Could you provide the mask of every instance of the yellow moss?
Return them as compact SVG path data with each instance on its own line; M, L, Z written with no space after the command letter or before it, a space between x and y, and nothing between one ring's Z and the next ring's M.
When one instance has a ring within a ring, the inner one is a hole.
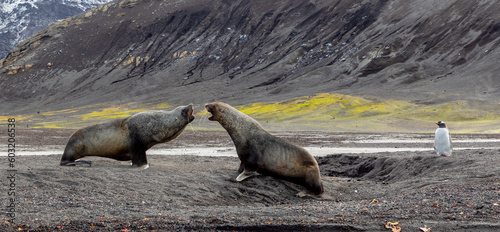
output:
M196 112L195 115L205 117L203 116L208 116L209 114L207 110L203 110Z
M243 106L234 106L242 112L251 116L271 130L317 130L363 132L433 132L436 127L434 121L445 120L454 133L500 133L500 104L496 102L480 102L456 101L439 104L417 104L406 101L387 101L337 94L322 93L316 95L300 97L278 102L259 102ZM30 127L59 128L77 128L108 120L126 117L138 112L146 110L158 109L167 110L172 107L166 103L154 105L147 105L140 102L113 106L102 104L55 111L44 111L39 114L15 116L16 122L20 125L28 123ZM205 110L195 108L197 119L194 124L195 128L218 128L203 120L210 114ZM0 116L0 120L5 122L11 116Z
M63 124L67 124L65 122L59 121L54 121L52 122L48 122L36 123L34 127L33 125L32 128L42 128L59 129L64 128Z
M65 114L78 112L80 110L78 109L64 109L66 110L53 111L41 112L40 115L45 116L51 116Z
M469 131L469 125L480 125L484 121L493 121L500 119L499 108L481 107L466 101L456 101L433 105L420 105L405 101L379 101L346 95L321 93L314 96L301 97L279 102L255 103L237 108L244 113L249 115L261 122L271 124L276 127L301 126L308 128L329 128L335 130L339 129L349 131L397 131L408 130L408 132L434 130L433 121L444 120L459 126L461 131ZM476 127L475 131L482 130Z
M167 103L159 103L161 104L157 104L156 106L151 107L151 109L163 109L171 107L171 105Z
M106 107L106 104L98 104L75 108L53 111L43 111L39 113L27 116L26 115L16 116L0 116L0 120L8 121L8 118L15 118L17 126L25 125L31 128L79 128L87 125L117 118L123 118L144 110L157 109L166 109L170 108L170 104L164 103L153 105L147 105L139 103L134 103L126 104L110 107ZM88 109L99 109L92 111Z
M78 115L73 116L85 121L90 120L94 120L113 119L127 117L135 113L142 111L142 109L128 110L123 110L118 107L108 107L110 108L106 108L99 110L93 111L89 113Z
M256 116L265 120L283 120L302 116L311 119L319 119L333 117L352 117L358 115L386 114L388 110L385 104L379 103L373 103L368 100L361 98L338 94L332 94L322 93L317 95L292 99L287 101L275 103L255 103L248 106L245 106L238 108L244 113Z
M138 108L137 105L143 105L139 103L130 103L128 104L120 105L99 109L101 110L96 110L89 113L81 114L72 116L84 121L93 120L104 120L122 118L127 117L139 112L147 110L152 110L165 109L171 106L167 103L163 103L143 108Z
M10 116L0 116L0 124L4 124L4 123L8 124L8 120L12 118L16 119L15 120L15 122L22 122L30 119L32 117L30 116L17 115L14 115Z

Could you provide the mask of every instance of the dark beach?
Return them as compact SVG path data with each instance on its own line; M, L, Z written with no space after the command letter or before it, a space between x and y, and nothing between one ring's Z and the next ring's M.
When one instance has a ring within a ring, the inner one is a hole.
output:
M2 230L59 231L294 231L391 231L383 226L388 222L397 222L403 231L419 231L431 227L431 231L500 231L500 151L494 142L473 142L483 139L498 139L498 135L456 135L455 139L469 142L458 143L452 157L439 157L432 151L414 151L335 154L317 157L326 191L320 199L294 196L302 187L270 177L260 176L239 183L235 181L239 162L237 156L147 155L151 167L145 170L130 168L129 163L96 157L84 158L93 162L92 166L60 167L59 162L66 141L73 131L64 129L25 129L17 132L18 155L15 162L15 207L9 207L9 179L3 177L1 199L3 212L15 209L13 223L7 222L12 218L3 213ZM421 148L433 146L429 143L403 144L396 141L431 139L431 134L364 134L313 132L278 132L277 135L305 147L364 147L395 148L403 146ZM194 131L188 130L172 142L153 147L152 149L186 148L208 148L229 147L233 144L225 131ZM46 151L55 150L54 155L22 155L22 150ZM368 140L376 140L382 136L396 142L364 143ZM1 167L7 167L8 161L4 155ZM7 134L1 134L2 140L7 140ZM2 168L5 175L11 173Z

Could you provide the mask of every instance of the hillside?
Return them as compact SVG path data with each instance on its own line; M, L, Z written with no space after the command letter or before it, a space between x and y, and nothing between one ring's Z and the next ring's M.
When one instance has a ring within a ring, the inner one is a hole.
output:
M280 101L320 93L336 93L370 98L403 100L418 104L435 104L460 100L491 104L492 111L498 111L500 60L499 51L500 35L500 5L496 0L476 1L442 1L418 0L413 2L378 0L359 1L296 0L292 1L238 0L233 1L191 0L160 1L154 0L118 0L54 24L19 44L0 63L1 113L30 114L47 110L60 110L103 103L107 106L137 102L156 104L163 103L175 104L194 103L199 105L209 101L218 100L240 105L258 102Z
M15 45L29 37L53 23L70 17L99 5L109 2L111 0L4 0L0 2L0 58L4 58Z

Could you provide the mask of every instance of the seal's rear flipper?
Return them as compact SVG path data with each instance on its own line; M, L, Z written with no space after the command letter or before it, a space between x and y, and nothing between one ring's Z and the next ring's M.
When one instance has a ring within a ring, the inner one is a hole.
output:
M78 160L76 161L64 164L66 166L70 166L83 165L87 165L91 166L92 162L90 161L80 160Z

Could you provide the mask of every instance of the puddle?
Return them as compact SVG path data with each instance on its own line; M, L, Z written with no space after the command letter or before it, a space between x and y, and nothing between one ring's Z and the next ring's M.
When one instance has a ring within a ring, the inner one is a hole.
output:
M411 139L406 140L396 139L377 139L373 140L369 140L351 141L353 140L347 141L340 141L343 143L354 143L369 144L373 144L394 143L400 144L419 143L434 143L434 139ZM458 140L454 140L452 137L452 143L500 143L500 139L480 139Z
M397 152L408 152L425 151L434 152L433 147L425 148L418 148L402 147L400 148L390 147L321 147L303 147L314 156L325 156L335 154L352 154L375 153L388 152L392 153ZM147 151L147 155L180 155L203 156L212 156L216 157L221 156L237 157L237 155L234 147L219 147L215 148L211 147L204 148L194 147L189 148L175 148L151 149ZM45 155L62 155L63 151L62 149L60 150L30 151L18 151L15 156ZM462 147L453 149L456 150L479 149L476 147ZM500 147L482 147L489 149L500 149ZM0 156L6 156L5 152L4 154Z
M353 154L374 153L389 152L387 153L402 152L418 152L425 151L434 152L433 146L434 140L429 137L411 137L411 135L401 135L397 138L387 136L373 135L353 136L349 137L345 136L345 140L330 139L338 135L315 135L307 134L306 136L312 137L305 144L304 148L310 152L313 156L323 156L337 154ZM187 140L177 144L173 143L170 145L158 145L147 151L147 155L178 155L201 156L222 156L237 157L235 148L230 141L222 140L211 143L200 143ZM500 149L500 139L496 138L462 138L453 139L454 150L477 149ZM16 148L16 156L55 155L62 155L65 145L18 145ZM8 153L2 152L0 157L6 157ZM291 134L295 137L300 136L300 134ZM322 139L316 140L321 137Z

